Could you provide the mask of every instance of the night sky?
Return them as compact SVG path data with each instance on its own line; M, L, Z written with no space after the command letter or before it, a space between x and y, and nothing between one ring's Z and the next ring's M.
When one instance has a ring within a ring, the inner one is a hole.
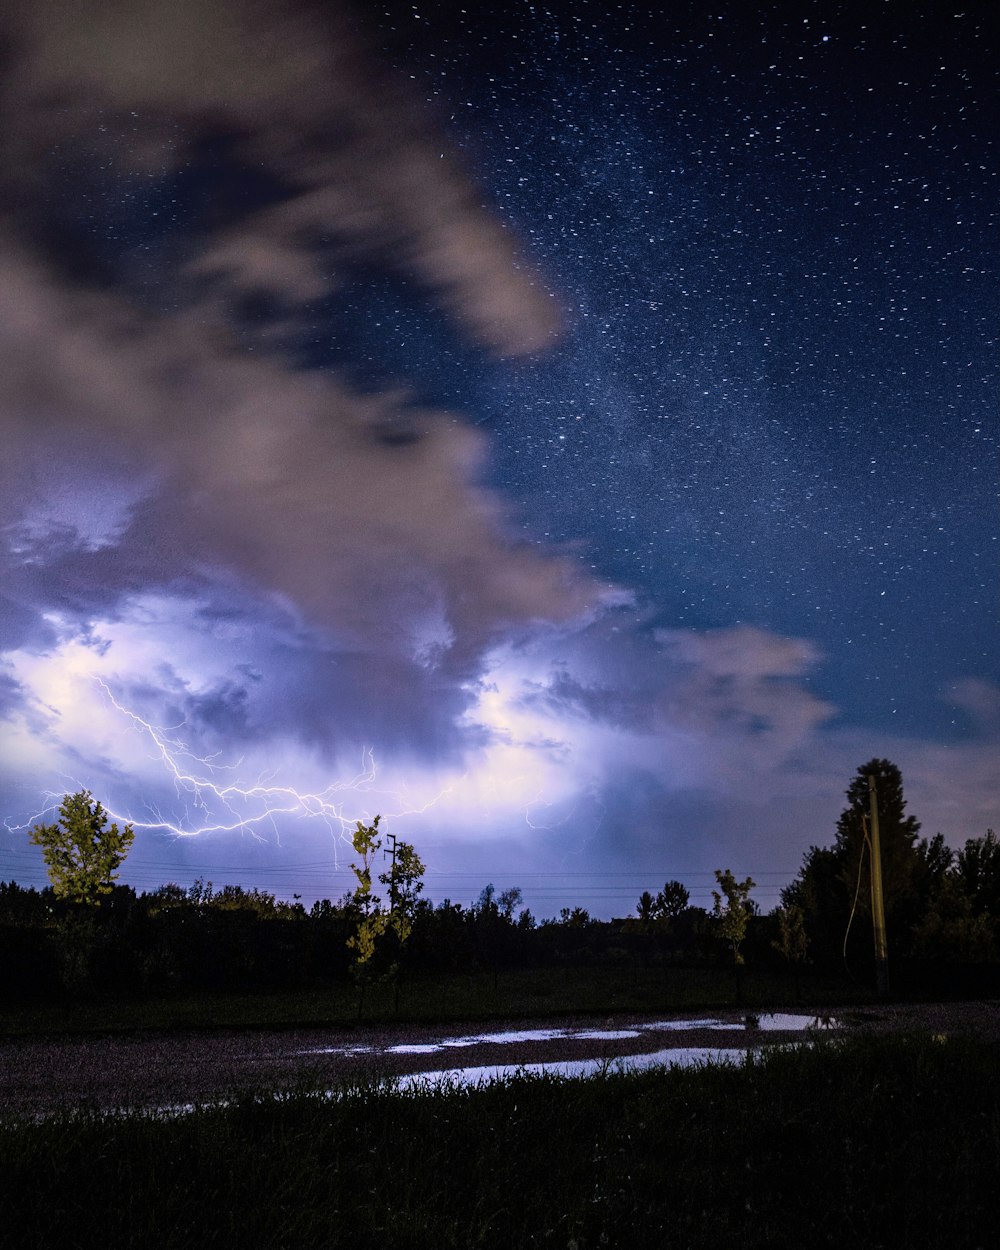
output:
M143 888L202 876L312 898L344 893L352 821L377 814L425 857L429 897L471 901L487 881L520 886L537 917L579 904L602 916L627 914L641 891L679 877L704 905L715 867L751 874L767 911L811 844L829 844L851 775L873 755L901 766L910 812L954 846L1000 823L1000 414L998 233L1000 85L993 6L861 3L623 5L339 5L218 2L41 4L15 0L3 26L0 323L0 878L44 884L44 867L25 830L68 791L86 787L138 830L121 878Z

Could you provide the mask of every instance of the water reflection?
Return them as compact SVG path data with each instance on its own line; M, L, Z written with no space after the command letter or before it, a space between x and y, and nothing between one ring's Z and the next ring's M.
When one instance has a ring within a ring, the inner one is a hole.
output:
M745 1062L752 1049L713 1047L673 1047L653 1052L619 1057L612 1060L598 1058L515 1064L481 1065L408 1074L386 1078L385 1089L400 1091L433 1090L437 1088L473 1087L523 1076L549 1075L573 1079L589 1078L604 1073L634 1072L656 1067L689 1067L701 1064L724 1064L739 1066ZM232 1105L231 1099L223 1097L199 1102L164 1104L152 1108L152 1114L160 1118L170 1119L187 1115L208 1107L223 1109ZM332 1088L317 1091L315 1096L331 1100L343 1097L344 1089ZM108 1109L107 1114L124 1116L132 1113L133 1108L119 1107ZM275 1090L269 1097L281 1102L288 1095ZM55 1113L43 1112L36 1118L41 1122Z
M458 1086L470 1087L526 1075L547 1075L578 1079L591 1077L604 1073L633 1072L658 1067L689 1067L701 1064L726 1064L737 1066L745 1062L750 1051L739 1048L705 1047L675 1047L642 1054L623 1056L609 1061L599 1058L516 1064L486 1065L410 1074L395 1078L394 1085L400 1090L427 1089Z
M467 1048L484 1044L504 1045L563 1041L613 1041L639 1038L645 1033L703 1030L747 1033L828 1029L839 1027L839 1022L832 1016L774 1012L747 1015L737 1020L724 1020L720 1018L689 1018L640 1022L625 1028L606 1028L580 1027L516 1029L440 1038L421 1042L403 1042L383 1047L355 1044L311 1048L296 1053L314 1055L324 1054L349 1056L373 1054L428 1055L451 1049ZM698 1053L702 1048L675 1048L670 1054L685 1052Z

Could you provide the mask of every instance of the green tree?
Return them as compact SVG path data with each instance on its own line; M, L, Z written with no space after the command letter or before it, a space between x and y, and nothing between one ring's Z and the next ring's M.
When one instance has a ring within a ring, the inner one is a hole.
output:
M392 977L397 1007L399 994L399 962L404 947L411 934L423 885L424 864L411 844L401 841L395 843L392 864L377 880L389 890L389 908L384 908L382 897L374 893L373 869L376 856L382 848L382 837L379 831L380 818L377 814L370 826L358 821L351 842L361 862L351 865L358 883L350 898L350 906L357 917L356 931L348 938L347 945L354 953L353 971L359 987L359 1017L363 1008L364 990L367 983L379 977ZM392 940L388 945L385 938L391 934Z
M387 930L391 938L393 949L386 975L392 979L394 992L394 1008L398 1013L403 958L405 949L412 932L419 905L419 896L423 889L422 879L425 867L412 844L394 840L391 866L388 872L381 874L378 880L389 888L390 908L387 920Z
M390 870L380 875L379 881L389 889L390 907L388 918L388 927L394 933L399 944L404 944L411 934L419 896L423 889L423 877L425 866L412 844L397 840Z
M32 842L41 848L55 895L89 906L96 906L102 896L111 894L119 868L134 841L134 828L127 824L120 830L116 823L109 824L109 815L99 801L93 800L90 791L82 790L72 795L66 795L60 807L60 820L52 825L35 825L28 834Z
M714 903L712 915L717 936L729 945L735 967L740 967L744 962L740 947L746 936L749 920L757 911L749 896L750 892L757 884L749 877L739 883L730 869L715 870L715 876L720 889L712 891Z
M376 815L371 825L366 827L360 819L352 836L352 845L362 861L351 865L358 882L351 896L351 905L358 915L356 931L347 941L348 948L354 951L354 970L360 986L368 979L379 939L388 926L388 915L382 910L380 897L374 893L372 875L374 859L381 847L382 840L378 830L380 816Z

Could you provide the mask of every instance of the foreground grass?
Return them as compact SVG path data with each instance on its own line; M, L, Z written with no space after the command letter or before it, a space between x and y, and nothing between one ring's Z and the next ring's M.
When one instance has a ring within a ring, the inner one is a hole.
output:
M305 1089L280 1100L250 1096L174 1119L70 1113L41 1123L0 1123L0 1187L6 1192L0 1246L400 1247L686 1247L968 1247L994 1245L1000 1175L1000 1066L996 1047L968 1039L863 1038L769 1053L746 1069L711 1068L601 1077L584 1083L528 1078L479 1089L397 1094L375 1084L324 1101Z
M428 977L404 983L398 1014L390 986L372 986L366 993L363 1018L365 1024L390 1022L427 1024L572 1015L719 1009L736 1006L771 1009L794 1008L800 1003L799 989L788 977L747 973L738 1003L733 974L717 968L558 968L517 970L502 974L495 985L491 974ZM0 1036L123 1031L139 1029L221 1028L352 1027L358 1023L358 1001L354 986L346 984L322 991L279 994L208 994L151 999L78 1001L71 1003L8 1006L0 1009ZM871 994L845 983L811 978L802 982L801 994L813 1007L870 1001Z

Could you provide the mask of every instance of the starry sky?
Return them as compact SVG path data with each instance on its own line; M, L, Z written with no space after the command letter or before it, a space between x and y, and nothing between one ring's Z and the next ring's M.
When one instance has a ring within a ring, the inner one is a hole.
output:
M1000 822L998 145L1000 84L992 6L832 3L743 5L343 4L250 0L15 3L3 16L5 149L0 167L0 535L0 878L43 884L43 863L25 833L67 791L87 787L138 833L121 878L143 888L202 876L314 899L349 888L349 828L375 814L425 857L429 897L471 901L487 881L520 887L538 917L578 903L600 916L627 914L641 891L677 877L705 905L715 867L751 874L767 911L811 844L829 844L854 770L876 754L900 765L911 813L955 846Z

